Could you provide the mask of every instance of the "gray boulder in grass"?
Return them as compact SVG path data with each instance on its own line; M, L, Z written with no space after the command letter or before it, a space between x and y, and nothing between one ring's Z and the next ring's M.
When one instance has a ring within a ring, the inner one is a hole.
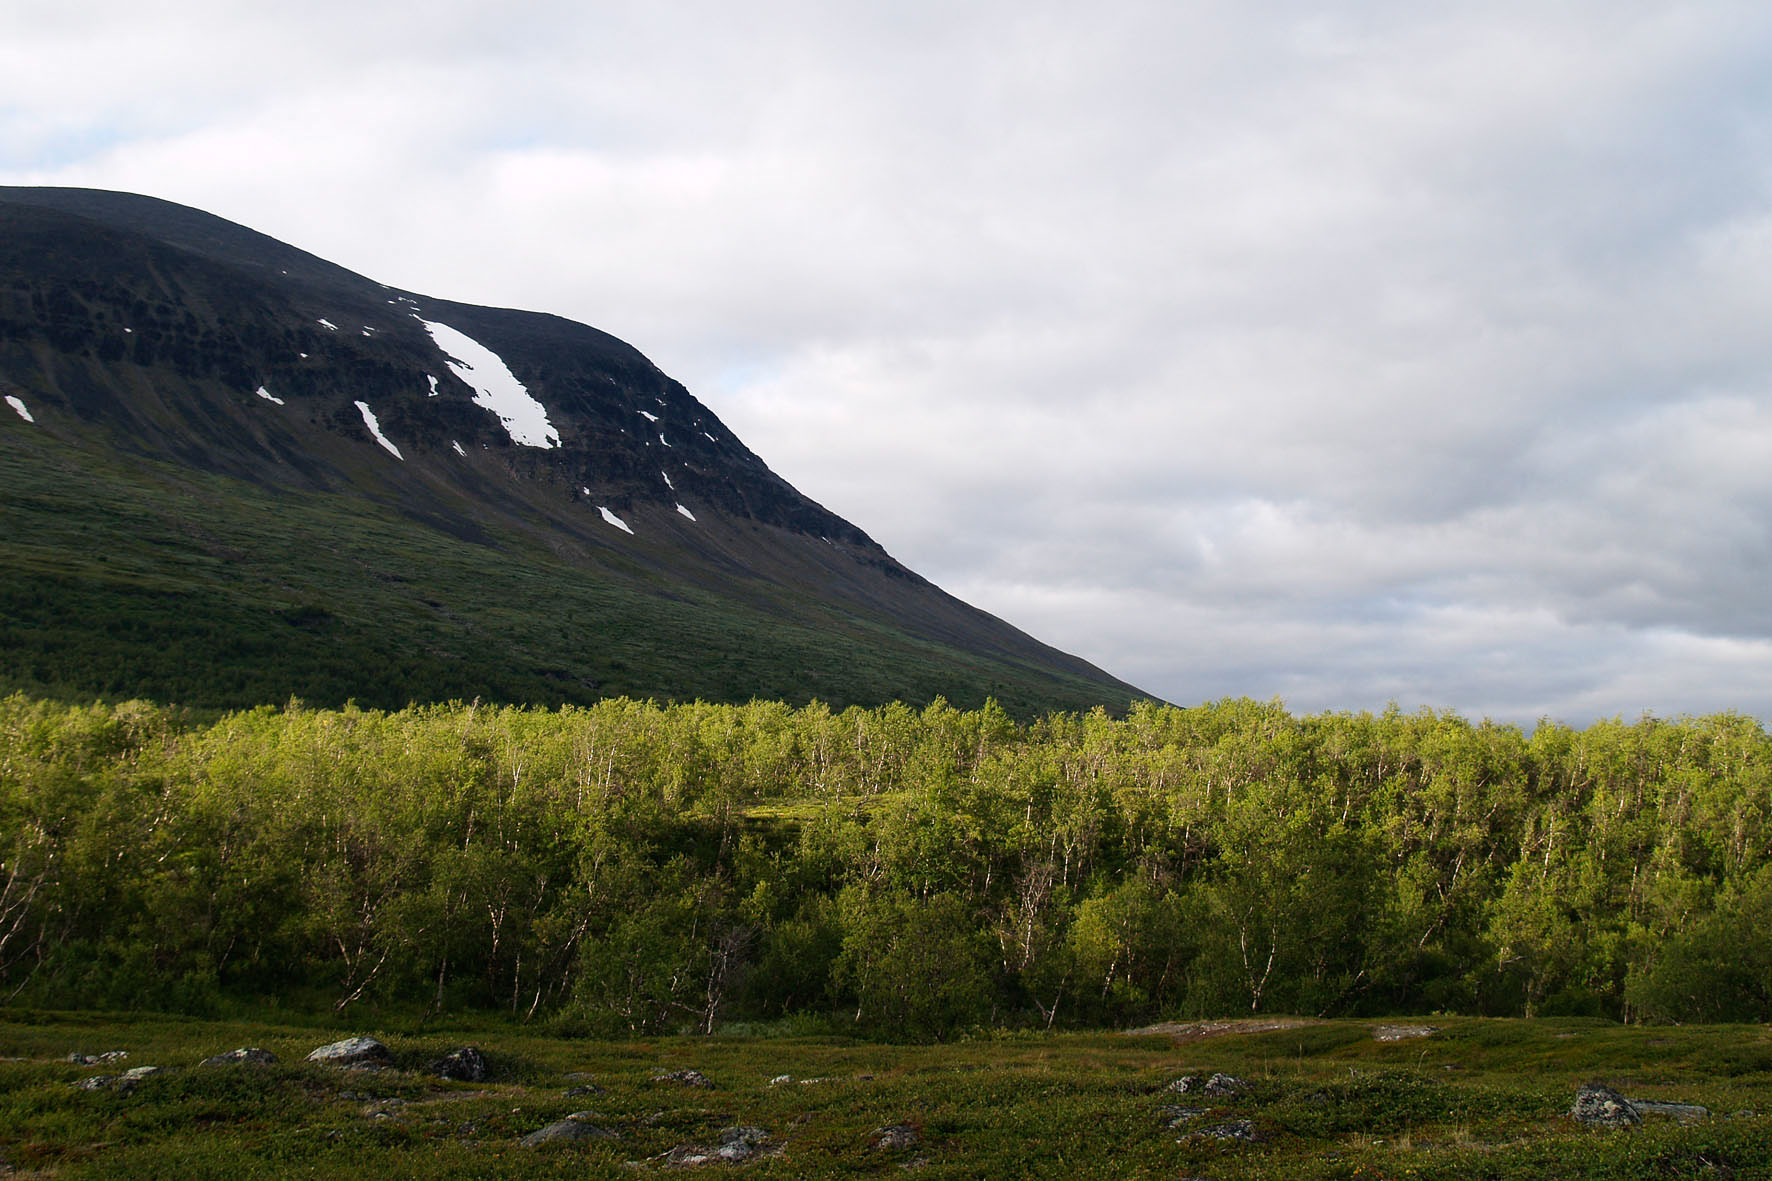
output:
M386 1046L374 1038L366 1037L353 1037L322 1046L314 1050L307 1056L307 1060L333 1066L345 1067L384 1066L391 1064L392 1056Z
M1632 1103L1615 1090L1598 1084L1588 1084L1580 1087L1570 1112L1571 1117L1582 1124L1593 1127L1620 1128L1641 1124L1641 1115Z
M469 1082L483 1082L489 1077L489 1069L483 1052L477 1048L469 1046L455 1049L431 1065L432 1072L441 1078Z
M536 1147L549 1143L597 1139L602 1140L620 1139L618 1134L588 1121L599 1117L593 1111L574 1112L561 1120L537 1130L521 1138L520 1143L526 1147Z

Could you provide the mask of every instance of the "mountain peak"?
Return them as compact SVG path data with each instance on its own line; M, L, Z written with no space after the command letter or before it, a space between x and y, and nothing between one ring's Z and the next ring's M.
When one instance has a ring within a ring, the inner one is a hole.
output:
M691 603L718 661L782 627L898 655L868 657L877 669L853 686L837 670L802 687L771 657L754 687L731 671L697 685L692 652L665 662L672 674L654 674L658 645L619 638L655 654L614 677L565 672L586 690L553 694L567 700L615 690L670 696L817 696L867 703L896 696L980 699L999 684L1041 706L1125 702L1133 690L943 593L892 559L860 529L800 494L738 440L711 410L624 341L557 316L459 303L391 288L244 227L168 201L96 190L0 188L0 390L29 411L0 437L18 466L52 462L110 474L141 491L142 511L163 520L174 510L159 489L183 472L210 479L242 539L271 527L239 495L285 502L298 513L350 505L403 528L401 546L447 540L543 562L553 578L589 579L641 620L648 602ZM274 586L226 588L144 551L143 568L176 586L191 582L248 614L304 592L286 569L267 572ZM131 585L98 578L119 613L138 616ZM50 683L73 676L51 663L38 672L12 670L13 681ZM447 608L467 631L485 630L485 618ZM472 665L459 636L449 656ZM412 676L410 697L436 696ZM608 639L609 619L586 624ZM33 555L59 575L54 555Z

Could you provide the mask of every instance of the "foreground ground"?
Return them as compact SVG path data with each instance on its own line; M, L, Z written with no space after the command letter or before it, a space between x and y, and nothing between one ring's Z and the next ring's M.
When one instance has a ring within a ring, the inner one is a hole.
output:
M611 1042L552 1037L495 1024L413 1030L339 1029L127 1015L0 1012L0 1155L12 1177L616 1177L694 1171L776 1177L898 1174L909 1169L921 1177L1246 1178L1772 1177L1772 1030L1759 1026L1625 1027L1587 1020L1477 1020L1196 1023L1135 1034L1012 1036L916 1047L760 1035ZM1651 1115L1639 1129L1586 1129L1567 1115L1579 1085L1597 1080L1633 1098L1703 1105L1709 1115L1689 1123ZM310 1049L352 1033L376 1035L394 1052L395 1070L345 1071L304 1062ZM441 1081L426 1069L454 1046L482 1047L492 1070L485 1083ZM520 1139L573 1113L612 1136L526 1147ZM723 1129L751 1128L749 1160L692 1167L674 1163L719 1146ZM198 1066L203 1058L248 1045L272 1051L276 1065ZM81 1089L80 1080L142 1066L167 1068L134 1084ZM1249 1083L1242 1094L1201 1095L1200 1084L1217 1071ZM683 1069L701 1072L712 1089L654 1077ZM68 1057L122 1050L128 1058L77 1066ZM1197 1078L1185 1094L1169 1089L1182 1076Z

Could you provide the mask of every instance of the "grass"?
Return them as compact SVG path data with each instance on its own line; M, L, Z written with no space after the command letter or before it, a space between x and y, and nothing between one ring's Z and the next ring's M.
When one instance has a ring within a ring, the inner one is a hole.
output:
M993 695L1017 716L1127 702L1099 683L914 635L889 620L759 578L731 575L731 585L699 585L617 552L567 554L499 524L495 515L456 526L481 536L473 543L362 496L273 489L220 475L57 441L42 431L0 430L0 686L67 700L146 698L177 701L200 710L240 708L297 696L315 706L401 707L409 703L475 699L550 706L621 696L685 701L820 700L832 705L928 702L938 695L972 707Z
M629 1177L666 1168L657 1158L677 1144L714 1142L732 1124L766 1128L773 1153L739 1167L756 1177L896 1176L908 1165L923 1177L1210 1178L1635 1178L1772 1176L1772 1116L1736 1113L1772 1109L1772 1034L1760 1027L1642 1028L1582 1022L1445 1019L1431 1038L1375 1042L1371 1022L1346 1021L1179 1043L1166 1036L1098 1034L980 1036L945 1046L898 1047L825 1036L724 1036L611 1042L573 1039L497 1022L365 1031L100 1013L0 1013L0 1153L25 1176ZM1624 1133L1583 1129L1565 1116L1577 1086L1603 1080L1635 1096L1703 1103L1713 1118L1690 1128L1659 1120ZM335 1037L367 1031L396 1051L396 1071L346 1073L304 1063L306 1050ZM126 1063L171 1067L126 1094L75 1089L78 1078L119 1068L72 1066L67 1054L127 1049ZM621 1138L529 1149L517 1143L526 1133L585 1108ZM423 1067L453 1046L472 1042L487 1051L495 1077L482 1085L433 1080ZM1178 1075L1227 1071L1253 1084L1239 1098L1204 1099L1165 1090ZM239 1045L261 1045L279 1055L274 1067L196 1067L200 1058ZM1261 1138L1253 1144L1183 1134L1247 1119ZM652 1082L654 1072L699 1069L718 1085L713 1091ZM909 1123L920 1139L912 1148L875 1148L875 1129ZM1163 1106L1208 1106L1209 1113L1175 1130ZM569 1098L574 1074L591 1076L601 1093Z

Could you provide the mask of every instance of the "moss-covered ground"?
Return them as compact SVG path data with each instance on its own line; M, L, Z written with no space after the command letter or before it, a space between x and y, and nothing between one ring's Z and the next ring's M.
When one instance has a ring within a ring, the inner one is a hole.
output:
M882 1176L1128 1178L1635 1178L1772 1176L1772 1032L1762 1027L1623 1027L1598 1021L1435 1019L1432 1035L1378 1041L1374 1021L1319 1022L1263 1031L985 1036L937 1046L898 1046L751 1028L713 1037L597 1042L496 1023L375 1029L143 1016L7 1012L0 1021L0 1151L16 1177L619 1177L676 1171L658 1158L676 1145L716 1143L721 1128L742 1124L767 1130L769 1151L747 1163L710 1168L765 1177ZM1627 1132L1584 1129L1566 1115L1578 1085L1600 1080L1631 1096L1703 1104L1711 1117L1689 1126L1657 1118ZM312 1047L357 1032L378 1036L395 1052L396 1070L349 1073L304 1062ZM525 1148L519 1138L573 1112L583 1111L620 1138ZM462 1043L484 1048L494 1073L487 1083L441 1082L425 1072L430 1061ZM1204 1097L1167 1090L1178 1076L1228 1072L1252 1084L1241 1097ZM145 1064L169 1068L129 1089L80 1090L80 1079ZM250 1044L275 1052L276 1066L198 1067L202 1057ZM653 1080L656 1072L698 1069L717 1085L711 1091ZM918 1139L911 1147L877 1147L875 1131L908 1124ZM1246 1121L1254 1142L1193 1134ZM77 1066L67 1056L127 1050L119 1063ZM1171 1128L1178 1108L1207 1109ZM567 1095L591 1082L598 1093Z

